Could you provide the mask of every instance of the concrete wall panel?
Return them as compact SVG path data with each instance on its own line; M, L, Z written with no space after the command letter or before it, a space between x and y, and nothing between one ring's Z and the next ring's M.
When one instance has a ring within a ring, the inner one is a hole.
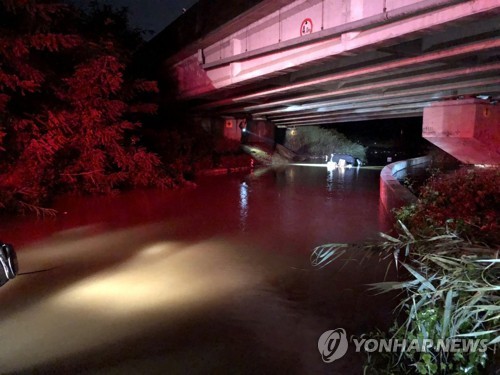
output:
M424 109L423 126L423 137L464 163L469 164L500 164L500 111L496 106L473 99L437 103Z
M280 25L278 21L279 17L277 11L271 15L262 19L254 24L248 28L247 33L246 50L253 50L264 47L274 44L278 43L280 39Z
M422 0L386 0L386 10L389 11L405 6L420 2ZM368 1L370 0L366 0Z
M426 156L422 157L406 160L396 162L388 165L383 168L380 175L380 201L388 213L393 209L397 209L403 206L414 203L418 199L405 186L401 185L394 175L412 166L430 163L430 158Z
M325 0L324 9L324 29L335 27L343 24L347 21L348 17L349 7L345 1L341 0Z
M363 6L363 17L367 17L374 16L374 15L382 13L384 10L384 0L365 0Z
M285 18L282 19L283 40L287 40L299 37L301 36L301 26L304 21L308 19L312 21L312 33L320 31L323 24L323 19L322 15L323 9L322 2L317 0L306 2L302 6L299 6L290 10L290 11L284 13Z

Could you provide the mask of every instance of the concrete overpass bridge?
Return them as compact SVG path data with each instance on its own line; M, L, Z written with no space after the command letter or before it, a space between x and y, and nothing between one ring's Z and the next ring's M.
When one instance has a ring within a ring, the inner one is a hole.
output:
M238 121L251 118L256 130L272 126L291 128L310 125L322 125L344 122L422 116L424 137L466 163L500 164L500 58L500 0L249 0L245 1L201 0L182 17L156 37L149 45L149 52L154 51L156 61L161 61L161 72L172 74L177 83L179 98L189 103L194 113L203 121L220 122L228 136L239 137Z

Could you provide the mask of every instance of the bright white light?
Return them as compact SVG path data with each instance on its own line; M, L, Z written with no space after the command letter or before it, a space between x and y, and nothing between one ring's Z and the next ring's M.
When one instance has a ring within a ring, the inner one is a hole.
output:
M296 105L291 105L293 106L289 106L284 110L287 111L297 111L302 109L302 106Z
M318 163L290 163L289 165L295 166L312 167L319 167L324 168L325 166L325 164L323 162L322 164Z
M239 203L240 207L240 225L241 229L245 229L246 228L246 224L248 213L248 185L244 181L240 186L240 199Z
M101 347L138 334L146 334L158 326L174 325L189 314L203 314L204 309L210 309L220 301L251 288L262 281L262 273L240 256L240 247L225 241L206 241L193 245L180 242L157 242L145 247L138 243L149 243L156 230L154 226L108 233L88 238L62 240L58 238L41 245L36 250L19 253L21 262L28 257L31 269L47 266L49 262L58 266L54 271L39 274L22 280L27 284L12 284L0 292L7 296L20 286L20 292L15 294L13 306L19 306L13 314L11 310L0 311L0 336L6 339L4 347L0 352L0 373L13 372ZM22 290L41 290L40 297L27 304L23 302L26 297ZM144 237L145 233L149 233L149 239Z
M316 109L316 112L328 112L332 110L332 107L320 107Z

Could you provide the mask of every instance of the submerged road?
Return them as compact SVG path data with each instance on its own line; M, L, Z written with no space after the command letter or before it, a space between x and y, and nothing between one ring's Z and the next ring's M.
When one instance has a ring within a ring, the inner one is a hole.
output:
M136 191L112 197L63 198L56 204L61 213L56 219L35 220L26 218L14 220L4 226L2 235L17 246L21 272L46 271L19 276L0 289L0 334L3 344L0 353L0 373L166 374L247 373L329 373L358 374L362 369L362 355L351 350L341 359L329 365L323 362L317 348L318 338L324 331L341 327L351 334L360 335L376 327L385 328L390 321L393 301L383 296L372 296L367 291L366 283L382 281L388 264L360 249L350 251L322 270L312 268L309 258L314 247L327 242L357 242L376 237L379 230L387 229L387 222L378 200L378 171L362 170L330 171L324 169L297 166L259 171L247 176L227 176L200 180L198 188L178 191Z

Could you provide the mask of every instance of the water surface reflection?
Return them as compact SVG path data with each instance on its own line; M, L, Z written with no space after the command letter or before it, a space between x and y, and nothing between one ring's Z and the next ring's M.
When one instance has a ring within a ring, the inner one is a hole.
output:
M317 338L326 330L343 326L350 334L360 334L374 326L386 324L391 309L383 298L368 296L365 284L381 280L387 266L377 261L361 261L365 252L354 249L320 271L309 265L309 254L316 245L329 242L354 242L373 237L386 226L378 197L378 171L349 169L327 172L325 168L287 167L260 171L247 176L229 176L200 180L198 188L175 191L142 190L110 197L61 198L56 205L63 214L49 220L18 219L3 225L2 237L18 245L21 272L46 269L50 271L18 277L0 289L0 336L9 342L0 353L0 373L41 373L280 373L285 372L294 374L332 372L347 374L360 373L360 356L352 352L334 364L324 364L317 349Z

